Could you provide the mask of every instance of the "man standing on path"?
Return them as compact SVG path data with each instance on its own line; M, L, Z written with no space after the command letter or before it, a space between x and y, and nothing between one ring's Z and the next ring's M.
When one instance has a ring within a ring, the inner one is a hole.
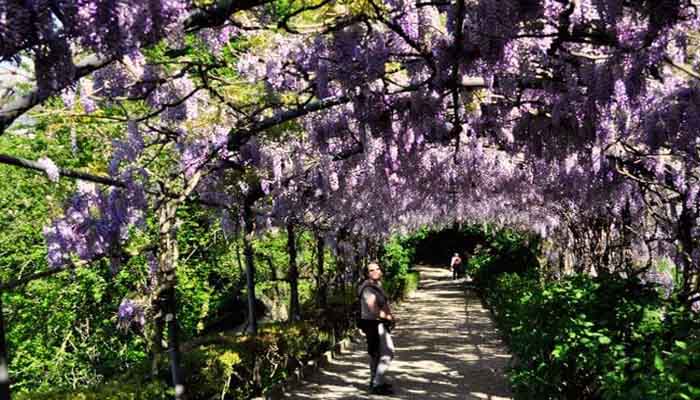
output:
M462 274L462 260L458 253L454 253L450 263L450 268L452 271L452 279L454 280L460 278Z
M380 266L376 263L372 262L364 269L366 280L361 284L358 290L361 307L361 313L359 326L366 335L368 350L370 357L370 393L383 395L394 394L391 386L384 377L394 356L394 346L390 331L393 326L394 320L388 303L388 299L381 286L382 271Z

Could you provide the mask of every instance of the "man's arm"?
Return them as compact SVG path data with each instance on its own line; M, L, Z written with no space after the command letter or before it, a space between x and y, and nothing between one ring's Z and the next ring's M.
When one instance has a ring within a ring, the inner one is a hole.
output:
M388 304L386 304L379 312L379 317L380 319L393 320L393 315L390 308Z
M377 295L371 292L371 290L367 290L363 295L369 311L373 314L376 314L379 319L393 320L393 315L389 306L387 302L383 307L380 308L377 299Z

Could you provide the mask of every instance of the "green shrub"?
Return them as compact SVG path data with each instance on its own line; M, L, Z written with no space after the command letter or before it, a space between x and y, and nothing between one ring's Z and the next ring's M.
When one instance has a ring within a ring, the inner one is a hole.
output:
M384 254L382 258L382 265L387 278L400 277L404 276L409 270L411 263L411 252L404 246L399 238L393 237L384 247Z
M198 345L183 352L181 366L190 400L201 400L224 397L228 399L246 399L259 395L269 387L287 378L290 371L331 348L333 342L332 335L307 322L300 322L292 324L272 324L261 327L256 337L214 335L198 339ZM16 398L20 400L150 400L171 399L172 395L164 383L169 375L167 362L162 362L157 381L153 383L123 382L117 381L87 389L75 391L61 391L18 394Z
M330 348L333 342L331 334L305 321L292 324L271 324L262 326L255 338L247 336L229 337L212 337L211 343L199 346L185 354L183 358L184 369L191 372L186 385L192 393L196 393L195 399L221 398L222 394L227 394L230 398L245 399L258 395L271 386L287 378L291 370L302 365Z
M539 273L539 263L536 256L537 247L539 243L536 239L510 230L504 230L493 233L485 238L486 246L482 246L471 255L467 261L466 266L466 273L473 278L479 287L488 287L493 284L492 280L497 279L501 274L512 273L537 277Z
M17 400L162 400L171 399L173 396L170 389L160 382L144 383L135 383L114 381L107 384L100 385L92 388L86 388L77 390L40 393L18 393L12 396Z
M408 272L401 276L387 279L383 281L383 288L386 294L393 300L400 300L405 298L410 293L418 288L420 277L418 272L412 271L413 272Z
M676 304L673 298L665 299L653 284L644 284L636 278L625 278L614 275L591 276L583 275L569 276L557 281L544 282L540 280L539 266L530 247L538 243L511 232L498 232L485 238L486 245L472 255L467 262L467 271L475 280L477 288L492 310L497 324L516 361L508 372L516 399L647 400L700 399L700 319L685 306Z
M667 304L663 311L657 311L662 316L658 319L655 313L647 314L643 325L636 330L633 339L636 345L627 347L625 355L617 359L613 369L604 375L602 388L603 398L607 400L628 400L695 399L700 398L700 323L697 316L681 305Z
M653 287L644 285L636 280L610 276L593 277L581 275L568 277L560 281L541 284L532 275L501 274L486 291L488 303L493 307L497 322L518 362L508 371L516 398L529 399L576 399L637 400L686 399L697 398L700 391L700 329L698 321L684 307L673 308L660 297Z
M418 271L413 271L408 273L405 277L405 284L403 288L403 295L404 297L414 291L417 290L420 282L420 275Z

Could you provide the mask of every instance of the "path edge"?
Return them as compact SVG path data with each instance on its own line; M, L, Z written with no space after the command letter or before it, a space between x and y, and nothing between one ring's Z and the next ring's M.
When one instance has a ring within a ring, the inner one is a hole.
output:
M290 375L287 379L272 386L261 396L252 398L251 400L277 400L285 398L285 394L299 385L306 378L310 377L325 367L333 360L348 352L352 346L358 339L359 333L357 329L352 329L351 334L338 342L334 345L333 349L327 351L315 358L306 362L306 364L291 371Z

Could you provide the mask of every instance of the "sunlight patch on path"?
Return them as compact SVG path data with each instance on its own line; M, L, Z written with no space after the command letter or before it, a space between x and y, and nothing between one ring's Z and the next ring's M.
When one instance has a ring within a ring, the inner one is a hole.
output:
M421 288L395 310L398 321L394 336L396 347L396 357L390 369L389 378L394 384L396 393L391 396L369 395L367 391L369 380L368 358L364 341L353 345L349 353L333 361L286 397L292 399L416 399L461 400L483 399L492 400L508 400L512 398L503 370L511 358L499 339L488 310L484 309L475 294L469 291L465 299L462 283L451 281L449 272L444 269L422 266L417 268L421 274Z

